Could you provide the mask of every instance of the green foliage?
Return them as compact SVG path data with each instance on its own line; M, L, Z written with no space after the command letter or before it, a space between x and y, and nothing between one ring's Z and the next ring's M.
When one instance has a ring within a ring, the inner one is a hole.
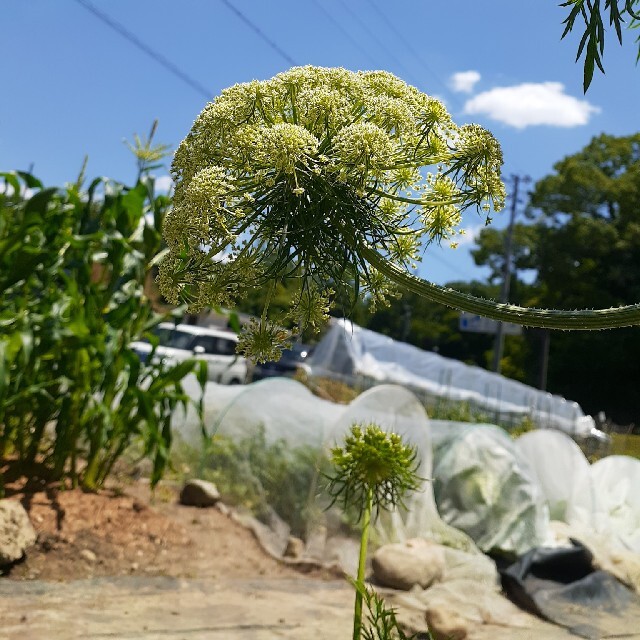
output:
M252 435L237 440L218 434L205 441L204 451L183 445L179 449L174 466L195 470L197 476L215 482L223 498L231 504L247 508L259 518L266 518L271 508L290 525L293 534L304 537L309 516L309 510L320 469L326 468L327 460L318 449L307 446L293 448L283 440L268 443L263 429L259 429Z
M516 268L534 268L536 276L532 284L517 283L512 289L516 302L570 309L607 305L614 307L640 299L640 133L628 137L597 136L582 150L558 162L553 173L538 182L532 192L528 215L533 222L516 226ZM556 333L551 338L548 379L549 389L579 402L588 413L604 410L620 425L640 421L640 401L635 384L640 377L640 359L632 354L640 354L640 334L635 329L623 329L614 333ZM503 232L484 230L479 237L479 249L473 254L477 262L499 271L501 263ZM536 358L523 358L525 381L536 381ZM529 354L538 351L535 333L524 332Z
M196 367L193 361L172 366L142 363L128 345L162 319L153 312L147 294L153 260L161 248L161 224L170 200L153 192L153 180L144 176L133 188L98 177L83 191L81 179L63 188L45 188L35 177L22 173L3 173L4 188L0 192L0 378L0 456L15 455L28 474L30 466L42 459L55 478L69 477L73 483L92 489L101 486L116 460L135 439L142 443L143 455L153 459L152 484L158 481L166 465L171 439L172 412L177 405L189 402L180 381Z
M362 640L417 640L419 634L408 636L402 630L396 618L395 610L387 606L381 596L374 590L360 584L356 580L351 580L354 587L361 596L367 611L367 618L362 628ZM430 636L424 638L424 640L429 640Z
M577 51L576 62L584 53L584 74L583 87L585 94L591 83L596 65L604 73L602 58L604 52L606 28L602 17L608 10L608 17L609 25L614 27L619 43L622 44L622 25L626 23L628 28L636 28L640 20L640 2L636 0L606 0L602 9L600 0L568 0L559 5L570 9L567 17L564 21L565 27L562 38L566 37L576 27L576 22L584 24L584 29ZM637 59L640 60L640 46Z
M612 445L610 452L611 455L628 455L640 459L640 435L615 433L611 433Z
M345 508L349 505L359 505L364 511L368 496L371 492L374 513L381 509L391 509L402 504L402 498L408 492L419 488L420 480L416 474L418 464L416 460L417 453L415 448L404 445L401 438L396 434L389 434L373 424L359 426L354 424L350 433L345 439L344 446L332 448L332 461L335 471L329 478L328 491L334 502L339 501Z

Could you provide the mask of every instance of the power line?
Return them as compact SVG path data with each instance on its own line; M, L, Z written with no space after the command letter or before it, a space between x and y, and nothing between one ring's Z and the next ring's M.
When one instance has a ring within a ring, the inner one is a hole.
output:
M411 45L408 37L397 29L386 15L382 11L373 0L367 0L368 3L379 17L390 30L397 36L398 40L402 42L405 47L433 77L437 80L441 87L448 91L450 89L446 84L428 64L420 53Z
M219 0L265 42L288 63L295 66L297 64L291 56L287 53L272 40L254 23L228 0Z
M121 24L102 11L96 8L92 3L87 0L74 0L81 6L110 28L115 31L132 44L145 53L164 68L200 94L208 100L212 99L212 93L201 84L179 68L164 56L143 42L134 34Z
M518 192L520 184L530 182L531 178L528 176L521 176L516 174L510 177L513 185L512 199L510 213L510 219L505 239L505 253L502 273L503 277L500 294L499 303L505 303L508 301L511 281L512 263L513 236L518 204ZM504 346L504 322L498 322L494 344L494 348L492 370L500 374L501 363Z
M429 259L433 259L439 262L444 265L452 271L456 273L465 278L468 276L464 271L433 251L431 251L428 256Z
M377 63L361 45L353 37L341 24L339 20L335 19L327 9L317 0L312 0L313 3L329 20L352 44L356 48L372 63L373 67L378 67Z
M359 23L361 27L377 44L397 65L405 70L408 75L413 75L409 69L405 66L403 62L396 57L387 47L383 41L378 38L360 18L357 13L352 10L343 0L339 0L339 2L347 13L351 16L354 21Z

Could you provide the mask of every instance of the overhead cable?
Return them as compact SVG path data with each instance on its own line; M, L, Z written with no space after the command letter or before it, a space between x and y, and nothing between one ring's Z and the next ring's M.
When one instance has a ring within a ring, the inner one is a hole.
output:
M352 45L360 51L369 61L373 66L374 69L379 65L370 55L353 37L331 13L326 8L322 3L317 0L312 0L312 2L339 31L350 41Z
M386 45L364 22L355 11L350 8L347 2L343 2L343 0L338 0L344 9L351 17L354 21L358 23L363 30L368 34L370 38L376 42L378 47L391 59L410 76L413 75L410 70L406 67L402 61L398 59L395 55Z
M297 65L293 58L271 39L253 22L243 13L228 0L219 0L231 11L253 31L277 53L287 62L292 65Z
M183 71L163 55L146 44L120 23L102 11L98 9L88 0L74 0L81 6L110 28L116 32L150 57L168 71L200 94L208 100L212 99L212 92L206 88L196 80Z
M378 16L391 31L396 35L398 39L420 64L428 72L437 80L441 87L448 91L450 89L446 84L428 64L423 57L410 43L410 38L395 27L391 21L378 6L374 0L366 0Z

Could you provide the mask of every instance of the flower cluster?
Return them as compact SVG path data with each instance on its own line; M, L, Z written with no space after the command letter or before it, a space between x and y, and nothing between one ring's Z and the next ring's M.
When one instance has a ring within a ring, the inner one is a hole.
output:
M332 450L332 461L336 471L330 479L329 492L335 502L339 501L345 505L366 505L369 491L372 495L372 505L374 510L389 509L402 504L403 497L408 492L420 488L421 480L417 475L416 449L403 443L402 439L398 434L385 432L375 424L359 425L355 424L346 438L343 447L337 447Z
M296 280L301 296L292 302L293 309L307 309L297 317L302 323L325 312L308 310L308 301L326 308L330 296L348 311L362 291L382 300L390 285L366 261L362 251L371 249L398 267L412 267L427 244L453 238L459 231L461 210L473 205L481 211L502 208L505 194L500 177L501 149L491 134L477 125L455 126L442 103L384 71L352 72L342 68L295 67L266 81L255 81L231 87L206 106L175 153L172 169L175 187L172 210L163 229L171 253L160 266L160 287L166 298L198 306L234 299L250 286L261 286L270 281ZM214 266L204 266L207 258Z

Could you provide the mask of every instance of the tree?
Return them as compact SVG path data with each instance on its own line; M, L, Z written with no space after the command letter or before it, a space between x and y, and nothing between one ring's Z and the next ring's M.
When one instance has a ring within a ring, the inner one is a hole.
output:
M622 44L622 25L626 23L629 28L638 28L640 24L640 0L606 0L603 11L600 0L568 0L560 6L571 8L564 22L565 26L562 38L567 36L581 19L585 26L578 48L576 61L584 54L584 77L583 86L585 94L592 80L594 70L596 65L604 73L602 58L604 51L606 30L603 20L603 13L608 12L609 25L614 27L619 43ZM640 44L637 57L640 61ZM640 37L636 40L640 43Z
M561 308L592 307L598 305L623 305L640 296L640 134L620 138L604 135L595 138L581 151L558 162L554 167L554 172L537 183L531 195L530 213L536 219L533 225L516 227L516 267L536 269L536 279L532 286L521 288L521 303L547 305ZM634 329L625 329L612 333L557 333L551 339L548 389L576 400L589 412L604 410L617 422L640 422L640 399L637 393L637 382L640 378L640 333ZM479 248L474 254L477 263L500 269L500 232L485 229L479 237Z

